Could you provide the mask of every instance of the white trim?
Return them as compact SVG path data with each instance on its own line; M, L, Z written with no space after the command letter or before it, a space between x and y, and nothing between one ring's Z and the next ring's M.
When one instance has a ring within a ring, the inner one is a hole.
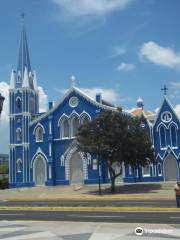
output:
M36 119L31 122L30 125L32 125L36 123L47 116L55 111L64 101L72 92L75 92L76 93L85 99L90 103L99 108L107 110L116 111L117 111L117 108L115 107L110 107L97 102L93 99L87 95L78 88L77 87L73 87L71 88L70 88L62 98L61 100L56 103L54 107L45 113L40 116ZM122 112L125 114L131 115L127 113L128 112Z
M38 123L34 128L33 133L35 136L35 132L37 127L41 127L43 130L43 134L45 134L45 130L43 125L40 123Z
M64 154L65 160L65 179L70 181L70 160L72 156L77 150L77 146L75 144L73 147L73 145L69 147ZM83 165L83 175L84 179L83 180L89 179L88 178L88 174L87 161L84 157L83 153L82 152L78 152L82 159Z
M16 170L17 168L17 173L21 173L22 171L21 167L22 169L22 162L23 164L22 159L18 158L16 162L17 167ZM20 166L18 165L21 164Z
M177 148L178 144L177 132L177 128L175 124L173 123L171 123L170 127L169 125L170 137L171 146L173 149L177 149L178 147ZM175 131L175 137L176 143L177 144L173 145L172 132L172 127L174 127Z
M74 131L75 129L73 125L73 122L75 118L78 120L78 129L80 125L80 121L79 114L77 114L74 110L70 115L70 134L71 138L75 138Z
M165 150L167 145L167 139L166 132L166 128L164 128L163 123L159 128L159 134L160 146L161 150ZM165 146L162 146L162 144L161 141L162 143L161 138L161 130L160 132L161 128L163 128L165 136Z
M158 163L157 165L157 176L162 176L162 167L161 163ZM158 166L160 166L161 173L159 173L159 167Z
M42 154L38 154L34 160L33 163L33 167L32 165L33 169L33 181L35 184L35 164L38 159L38 157L41 157L43 161L45 168L45 183L47 180L47 162L45 158L44 158Z
M142 168L142 173L143 177L150 177L151 176L150 173L150 169L151 165L147 165L143 167ZM149 171L149 173L145 174L144 175L144 171L145 167L148 167Z

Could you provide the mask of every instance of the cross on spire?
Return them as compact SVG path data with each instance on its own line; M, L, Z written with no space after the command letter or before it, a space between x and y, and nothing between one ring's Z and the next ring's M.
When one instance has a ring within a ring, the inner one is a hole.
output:
M167 93L168 88L167 88L165 84L163 88L161 88L161 91L164 91L164 95L168 94Z
M25 15L25 13L21 13L20 17L21 15L21 21L22 25L24 25Z

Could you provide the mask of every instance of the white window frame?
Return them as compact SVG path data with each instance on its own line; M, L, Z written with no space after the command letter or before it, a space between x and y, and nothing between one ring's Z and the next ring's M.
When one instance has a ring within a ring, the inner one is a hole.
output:
M158 176L162 176L162 167L161 163L158 163L157 165L157 172L158 174L157 173ZM159 167L158 166L160 166L161 172L160 174L159 172Z
M143 177L150 177L151 175L150 176L150 171L151 165L149 164L144 167L142 167L142 173ZM148 166L149 168L149 173L147 174L144 173L144 168Z
M22 171L22 161L19 157L16 162L16 165L17 173L21 173Z

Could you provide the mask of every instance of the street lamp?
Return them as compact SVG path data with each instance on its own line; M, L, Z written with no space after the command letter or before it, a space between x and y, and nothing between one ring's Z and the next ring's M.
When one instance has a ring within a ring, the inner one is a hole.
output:
M0 92L0 115L1 117L1 113L3 108L3 103L5 99L1 94Z

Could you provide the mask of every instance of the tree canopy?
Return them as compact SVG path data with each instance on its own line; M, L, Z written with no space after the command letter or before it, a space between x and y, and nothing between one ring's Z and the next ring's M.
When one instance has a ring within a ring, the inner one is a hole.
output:
M109 170L111 181L111 191L115 193L115 180L122 172L123 164L129 164L134 170L139 166L145 166L153 161L153 152L151 140L147 130L141 127L141 120L137 118L133 118L129 115L123 113L121 109L118 109L118 111L105 111L101 113L90 122L83 125L80 128L77 135L78 144L80 151L85 153L96 154L100 157L101 161L106 161Z

